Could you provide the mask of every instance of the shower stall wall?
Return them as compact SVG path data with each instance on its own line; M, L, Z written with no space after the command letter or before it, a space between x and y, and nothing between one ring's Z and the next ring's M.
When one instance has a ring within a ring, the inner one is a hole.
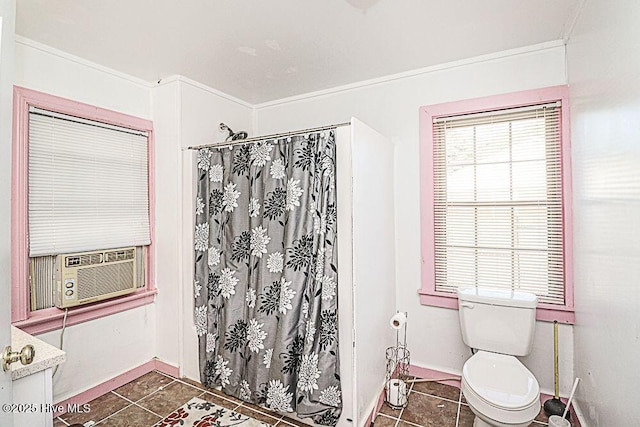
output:
M389 140L357 119L351 119L350 126L336 128L337 164L336 168L338 228L338 296L339 348L343 411L337 425L341 427L363 426L377 403L384 386L385 372L385 349L394 342L394 334L387 321L395 312L395 265L393 175L393 147ZM198 342L193 316L193 240L197 151L188 150L183 152L182 163L183 175L182 240L183 244L182 275L183 307L180 367L183 376L196 380L200 378L198 362Z
M340 345L343 373L343 414L337 426L363 426L377 403L384 386L385 374L385 348L395 343L395 334L389 324L389 319L396 311L395 284L395 258L393 170L394 160L393 146L388 139L357 119L352 118L350 127L337 129L338 252L339 259L338 272L339 281ZM351 399L347 396L351 388Z

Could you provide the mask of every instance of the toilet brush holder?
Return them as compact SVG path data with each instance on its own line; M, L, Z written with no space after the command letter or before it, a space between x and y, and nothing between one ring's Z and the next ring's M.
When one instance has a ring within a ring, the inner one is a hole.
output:
M580 379L576 378L573 385L571 393L565 407L565 409L561 416L557 415L551 415L549 418L548 427L571 427L569 412L569 408L578 385Z
M566 419L558 415L553 415L549 417L548 424L549 427L571 427L571 423Z

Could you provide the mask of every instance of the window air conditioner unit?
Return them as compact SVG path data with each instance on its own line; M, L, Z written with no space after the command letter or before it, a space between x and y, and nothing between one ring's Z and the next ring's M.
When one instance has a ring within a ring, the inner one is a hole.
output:
M62 309L95 302L134 292L137 288L136 255L136 247L69 254L62 254L57 256L56 267L56 273L55 306Z

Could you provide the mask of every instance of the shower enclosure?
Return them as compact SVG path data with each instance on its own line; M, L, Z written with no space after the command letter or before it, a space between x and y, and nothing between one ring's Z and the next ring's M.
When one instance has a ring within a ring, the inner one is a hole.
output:
M385 374L385 348L392 344L395 336L387 321L395 312L395 285L394 210L393 187L393 147L387 139L357 119L351 119L350 125L336 128L336 155L338 278L338 326L341 386L342 390L342 411L337 426L363 426L377 403L384 386ZM183 242L183 293L184 321L180 368L183 375L199 381L198 344L193 316L193 250L193 240L197 151L185 151L183 158Z

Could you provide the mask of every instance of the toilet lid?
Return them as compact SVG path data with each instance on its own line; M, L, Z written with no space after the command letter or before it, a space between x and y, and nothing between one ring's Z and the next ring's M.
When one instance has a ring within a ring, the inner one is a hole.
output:
M463 375L468 385L476 395L490 404L497 407L514 410L526 407L539 398L539 384L533 375L519 360L512 356L479 351L467 361L463 367Z

